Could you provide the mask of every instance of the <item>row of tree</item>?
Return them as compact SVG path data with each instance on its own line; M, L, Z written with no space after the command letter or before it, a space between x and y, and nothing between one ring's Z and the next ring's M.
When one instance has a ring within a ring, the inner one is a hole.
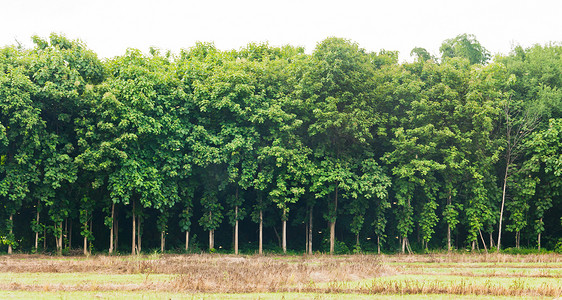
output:
M240 50L220 51L211 44L201 43L176 55L151 49L148 56L132 48L125 55L102 61L82 43L53 33L48 40L34 37L35 48L5 47L0 50L0 214L3 221L0 235L10 254L14 248L37 250L53 247L60 253L80 234L86 255L93 246L113 252L126 242L134 254L140 252L143 243L165 250L167 236L172 237L170 245L187 249L199 244L190 240L190 233L208 234L208 249L215 249L215 233L221 245L237 254L240 247L262 253L264 241L272 243L271 233L275 233L280 249L333 252L366 249L404 252L432 248L498 248L505 242L540 248L543 238L552 249L561 237L562 145L562 46L554 45L514 48L511 54L490 59L490 53L471 35L460 35L441 44L441 57L434 57L421 47L412 50L415 62L399 64L397 51L368 52L346 39L329 38L319 43L311 55L299 47L251 44Z

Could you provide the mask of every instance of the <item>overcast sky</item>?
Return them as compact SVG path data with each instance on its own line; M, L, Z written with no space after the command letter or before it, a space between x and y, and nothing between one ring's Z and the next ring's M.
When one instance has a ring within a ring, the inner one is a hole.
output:
M286 0L282 1L252 0L221 1L217 0L184 1L176 0L52 0L3 0L0 9L0 46L15 44L16 40L26 46L31 46L31 35L46 37L52 32L62 33L72 39L81 39L102 58L125 54L127 47L137 48L145 52L152 46L177 52L182 48L190 48L197 41L214 42L217 47L224 50L238 49L250 42L268 42L275 46L287 44L306 47L307 52L311 52L319 41L331 36L343 37L354 41L367 51L398 50L402 60L407 59L412 48L423 47L436 55L442 41L462 33L474 34L484 47L494 53L508 53L513 45L528 46L562 41L562 0L509 1L479 0L468 1L440 0L411 1L407 0L368 1L350 0L330 1Z

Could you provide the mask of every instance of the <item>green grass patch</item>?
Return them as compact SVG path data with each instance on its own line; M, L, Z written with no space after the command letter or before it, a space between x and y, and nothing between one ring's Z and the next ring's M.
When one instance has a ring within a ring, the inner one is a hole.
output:
M421 268L405 268L404 271L408 273L413 272L427 274L449 274L453 273L473 274L476 276L501 276L505 275L514 276L527 276L538 277L542 276L549 277L562 277L562 268L516 268L512 267L498 268L467 268L457 267L453 268L427 267Z
M0 273L0 282L5 283L13 283L27 285L55 285L59 284L68 285L91 284L96 284L100 285L105 284L140 284L148 282L161 282L169 280L178 275L170 274L111 274L89 273Z
M491 287L510 287L516 289L550 287L558 287L562 286L562 278L522 277L513 278L499 277L476 277L448 275L433 275L429 274L417 275L409 275L384 276L373 279L345 282L335 282L318 284L319 287L327 287L334 286L343 287L351 289L363 287L368 287L374 284L391 285L399 284L404 285L429 285L434 284L446 287L456 285L467 285Z

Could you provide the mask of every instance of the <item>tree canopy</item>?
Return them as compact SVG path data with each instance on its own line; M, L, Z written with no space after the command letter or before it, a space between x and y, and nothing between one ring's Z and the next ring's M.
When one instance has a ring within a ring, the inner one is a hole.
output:
M397 51L369 52L353 41L333 37L322 40L310 54L298 47L252 43L239 50L220 51L211 43L199 43L176 54L151 48L148 54L132 48L121 56L102 60L83 43L53 33L48 39L33 36L34 48L6 46L0 52L0 241L11 251L70 251L82 237L84 251L124 251L129 244L132 254L147 249L186 251L275 251L318 251L334 253L426 251L432 249L487 249L528 246L561 251L562 127L562 45L515 47L511 53L493 57L472 34L462 34L442 42L439 59L420 46L412 50L413 62L399 62Z

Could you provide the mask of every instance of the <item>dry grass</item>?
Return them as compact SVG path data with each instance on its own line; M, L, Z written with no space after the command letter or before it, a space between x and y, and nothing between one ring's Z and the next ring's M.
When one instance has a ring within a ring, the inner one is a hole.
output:
M541 296L556 297L562 295L561 276L557 269L562 267L562 255L417 255L413 256L399 255L389 256L359 255L334 257L330 256L243 256L202 254L191 255L118 256L114 257L104 256L56 258L36 255L0 256L0 273L67 273L71 276L78 276L82 273L111 274L141 274L146 278L139 282L84 281L78 284L52 283L47 280L43 282L24 283L15 281L0 283L0 290L32 291L159 291L215 293L248 293L281 292L384 294L442 294L508 296ZM501 277L514 278L511 284L501 284L493 281L469 280L484 277L492 278ZM390 276L407 275L414 274L428 275L419 280L403 279L384 280ZM535 277L544 277L550 281L539 286L527 285L525 280ZM517 270L508 272L502 268L515 267L525 271L531 265L536 268L540 266L535 273L528 274ZM470 271L483 266L490 269L489 275ZM153 274L171 274L166 280L155 280ZM457 281L444 278L453 275L461 275L468 279ZM557 272L548 272L549 267Z
M474 254L470 253L462 254L457 253L445 254L434 254L398 255L381 255L381 261L384 262L417 263L497 263L522 263L526 264L533 263L562 263L562 255L558 254L534 254L522 255L500 254L493 253L491 254Z

